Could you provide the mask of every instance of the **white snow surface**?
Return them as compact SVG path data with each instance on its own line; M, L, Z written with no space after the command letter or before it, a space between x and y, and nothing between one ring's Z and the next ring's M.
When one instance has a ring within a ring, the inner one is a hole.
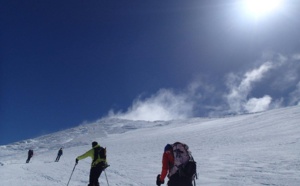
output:
M194 118L185 120L149 122L145 121L135 121L116 119L102 119L98 121L55 133L6 145L0 146L0 186L66 186L70 177L75 164L75 158L91 148L91 141L98 141L100 145L106 147L109 166L106 170L109 186L154 186L157 174L161 173L161 165L163 149L166 144L178 141L188 144L194 158L197 162L198 176L196 185L223 186L251 186L255 185L286 186L300 186L300 106L296 106L257 113L219 118ZM70 181L69 186L86 186L88 182L91 159L87 158L78 162ZM30 163L26 164L28 148L33 148L34 155ZM58 151L63 146L64 153L59 162L54 162ZM103 172L99 180L101 186L107 186L106 176Z

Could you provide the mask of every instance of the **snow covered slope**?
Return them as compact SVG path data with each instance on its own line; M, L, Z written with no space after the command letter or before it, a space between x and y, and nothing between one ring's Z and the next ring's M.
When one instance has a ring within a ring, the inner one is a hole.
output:
M223 186L250 186L254 185L293 186L298 186L300 182L300 107L296 106L259 113L221 118L195 118L186 120L149 122L143 121L134 121L114 119L105 119L89 124L82 125L78 127L28 140L3 146L0 146L0 186L66 186L75 163L75 158L91 148L91 142L96 141L107 148L108 161L111 166L106 171L107 176L110 186L155 186L156 175L160 173L163 149L166 144L180 141L189 145L197 164L199 177L196 185ZM91 159L80 160L75 170L69 185L74 186L84 186L88 184L88 178ZM27 151L33 147L35 154L30 163L26 165ZM64 147L64 153L59 162L53 162L60 147ZM105 174L101 174L100 185L107 185Z

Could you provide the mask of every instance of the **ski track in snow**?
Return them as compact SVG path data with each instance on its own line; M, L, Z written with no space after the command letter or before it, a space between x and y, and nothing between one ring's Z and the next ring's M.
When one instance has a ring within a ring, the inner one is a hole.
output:
M107 155L110 166L105 170L110 186L155 186L156 175L161 172L161 161L164 145L178 141L188 144L197 163L198 173L197 185L222 186L299 186L300 180L300 107L296 106L259 113L219 118L194 118L185 120L148 122L144 121L134 121L115 119L103 119L91 124L87 124L55 133L6 145L0 146L0 185L19 186L65 186L70 178L75 162L75 158L91 148L91 142L97 140L102 146L107 147ZM91 159L87 158L79 162L74 171L69 186L75 186L88 185L89 172ZM26 165L27 152L29 148L34 148L34 155L30 162ZM62 146L65 150L59 162L54 162L58 151ZM104 171L100 178L100 186L107 185Z

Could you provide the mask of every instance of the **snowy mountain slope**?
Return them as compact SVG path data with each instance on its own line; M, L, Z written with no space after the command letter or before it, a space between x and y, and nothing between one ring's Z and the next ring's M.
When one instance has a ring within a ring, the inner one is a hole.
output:
M221 118L195 118L186 120L149 122L143 121L134 121L114 119L105 119L89 124L82 125L78 127L47 135L37 138L3 146L0 146L0 185L19 186L57 186L66 185L69 179L75 163L75 158L91 148L91 142L95 140L107 148L108 161L111 166L106 171L110 186L148 186L155 185L155 176L160 173L162 152L165 144L180 141L184 142L189 145L194 157L197 162L199 177L196 185L225 186L263 185L290 186L299 186L300 180L300 106L259 113ZM74 186L87 185L91 159L80 160L76 167L69 185ZM25 164L28 148L33 148L36 153L29 164ZM59 162L53 162L60 147L64 147L64 153ZM104 172L99 180L101 185L107 185Z

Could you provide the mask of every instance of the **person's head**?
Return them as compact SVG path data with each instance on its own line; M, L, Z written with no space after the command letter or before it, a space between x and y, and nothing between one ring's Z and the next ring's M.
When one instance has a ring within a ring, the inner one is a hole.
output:
M93 142L92 143L92 147L94 147L99 144L95 141Z
M172 145L168 144L167 144L164 149L164 152L169 151L173 150L172 149Z

